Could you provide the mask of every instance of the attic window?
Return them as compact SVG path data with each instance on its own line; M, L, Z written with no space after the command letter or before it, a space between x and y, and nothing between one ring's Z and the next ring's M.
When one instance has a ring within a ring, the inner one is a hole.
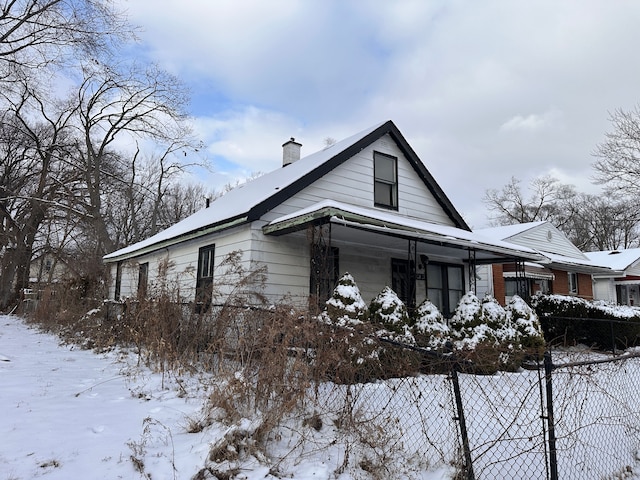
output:
M374 204L377 206L397 210L398 206L397 164L397 158L389 155L383 154L378 152L374 152Z

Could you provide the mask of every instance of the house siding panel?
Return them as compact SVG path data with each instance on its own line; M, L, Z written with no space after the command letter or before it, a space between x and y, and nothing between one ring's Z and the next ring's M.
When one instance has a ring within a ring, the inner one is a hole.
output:
M387 135L377 141L337 167L322 178L285 201L263 216L263 220L270 221L278 217L312 205L322 200L328 199L374 209L373 188L373 152L378 151L398 158L398 211L400 215L440 224L453 226L454 223L436 200L392 139Z
M525 246L544 252L548 252L579 259L587 260L587 257L574 245L570 242L562 232L548 223L545 223L515 235L504 240L509 242Z
M493 278L492 265L478 265L476 268L476 274L478 278L476 280L476 294L479 298L483 298L484 296L489 295L495 296L494 291L493 284L494 286Z
M123 262L120 298L136 297L139 267L141 263L149 262L148 279L148 296L155 296L164 281L172 292L179 292L180 300L184 302L194 301L195 295L195 282L199 248L216 243L214 280L223 275L224 269L220 267L221 262L234 250L249 251L250 245L247 232L239 228L221 235L213 235L175 245L170 250L164 249ZM159 278L159 267L163 261L169 261L169 266L165 278ZM115 298L115 282L111 281L109 293L109 298ZM110 264L110 277L115 280L116 262ZM248 256L241 261L248 267ZM227 290L233 287L228 285Z

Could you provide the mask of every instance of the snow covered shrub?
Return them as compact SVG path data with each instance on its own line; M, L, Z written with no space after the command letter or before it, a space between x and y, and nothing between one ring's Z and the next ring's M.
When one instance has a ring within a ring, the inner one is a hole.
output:
M629 346L640 344L640 309L624 306L612 305L599 301L589 301L577 297L565 295L537 295L532 298L532 305L539 317L546 337L550 342L560 342L566 345L581 344L597 347L602 349L625 348Z
M518 295L513 295L505 309L508 323L516 330L519 342L523 349L529 354L542 354L545 347L545 341L541 325L537 315L529 305Z
M409 327L410 319L405 305L391 288L387 286L370 302L370 319L373 323L378 324L390 333L379 331L380 335L397 341L414 345L415 341Z
M418 346L429 348L438 349L443 348L450 339L450 329L446 324L442 314L432 302L426 299L417 307L415 315L415 322L412 328L412 332Z
M492 373L501 369L512 370L518 367L523 355L518 331L511 323L506 311L492 296L486 296L481 302L474 293L470 292L463 296L451 320L451 329L454 348L462 358L470 362L472 370L477 373Z
M342 326L355 325L360 324L367 319L368 315L367 305L362 298L358 287L353 277L347 271L338 281L336 286L333 291L332 295L326 303L326 314L332 323Z

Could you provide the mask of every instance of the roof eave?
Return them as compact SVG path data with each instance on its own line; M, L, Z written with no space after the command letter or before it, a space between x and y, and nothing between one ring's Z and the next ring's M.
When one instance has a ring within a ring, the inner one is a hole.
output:
M118 255L116 251L103 257L103 263L111 263L139 257L165 248L192 240L212 233L216 233L221 231L248 223L248 218L246 214L214 225L210 225L199 229L188 232L179 236L173 237L166 240L155 243L145 247Z

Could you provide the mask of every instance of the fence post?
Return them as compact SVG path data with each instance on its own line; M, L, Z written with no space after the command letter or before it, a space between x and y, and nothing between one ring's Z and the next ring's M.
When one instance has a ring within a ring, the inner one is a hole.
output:
M458 375L458 370L459 366L456 361L452 366L451 371L451 377L453 385L457 414L457 418L454 419L459 422L460 427L465 464L466 464L464 469L465 475L464 480L475 480L470 447L469 443L466 423L464 415L463 406L459 382Z
M553 406L553 398L552 379L553 365L550 351L546 351L544 355L545 382L546 386L547 412L548 432L549 458L550 480L558 480L558 471L557 458L556 443L555 428Z
M611 320L609 320L611 336L612 346L612 352L615 356L616 352L616 343L614 329L614 322Z

